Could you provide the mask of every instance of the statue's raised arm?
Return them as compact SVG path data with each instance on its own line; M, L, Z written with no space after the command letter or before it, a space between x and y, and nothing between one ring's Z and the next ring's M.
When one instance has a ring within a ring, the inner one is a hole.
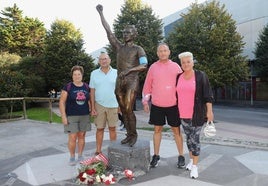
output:
M120 42L119 41L112 32L110 26L107 22L103 14L103 6L99 4L96 7L97 10L100 16L102 24L107 34L108 39L111 45L117 50L120 47L117 45L120 45Z

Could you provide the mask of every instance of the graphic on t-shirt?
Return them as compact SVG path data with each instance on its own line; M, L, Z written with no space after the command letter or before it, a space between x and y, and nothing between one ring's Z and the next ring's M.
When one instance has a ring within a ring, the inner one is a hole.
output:
M78 93L77 91L76 102L78 105L83 105L85 103L86 97L84 92L83 91L79 91Z

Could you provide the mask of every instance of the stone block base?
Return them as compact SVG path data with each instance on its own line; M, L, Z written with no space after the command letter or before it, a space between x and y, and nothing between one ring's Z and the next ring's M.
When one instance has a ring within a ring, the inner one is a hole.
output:
M114 169L124 170L125 169L129 169L133 171L136 171L141 170L145 172L149 172L150 154L150 142L145 140L137 140L136 144L132 147L128 146L128 144L121 145L121 141L118 140L114 142L111 142L108 148L108 150L109 166Z

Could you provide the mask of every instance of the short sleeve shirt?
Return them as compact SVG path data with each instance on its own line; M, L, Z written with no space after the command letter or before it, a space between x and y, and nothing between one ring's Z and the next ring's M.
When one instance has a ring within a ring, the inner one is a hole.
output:
M69 88L68 89L68 84L63 87L63 90L67 91L68 94L66 104L66 112L67 116L73 116L84 115L88 115L89 113L89 103L88 105L89 97L89 90L88 86L85 85L85 83L80 87L77 86L72 83L71 83Z
M96 102L104 107L110 108L114 108L118 107L118 103L115 94L115 87L117 75L117 70L110 67L110 69L108 73L106 75L103 71L102 72L100 68L95 70L91 73L89 87L95 89L95 100Z

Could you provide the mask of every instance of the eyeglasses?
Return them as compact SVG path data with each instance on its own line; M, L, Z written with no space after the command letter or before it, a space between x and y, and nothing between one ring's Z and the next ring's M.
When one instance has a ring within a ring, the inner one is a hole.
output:
M99 58L99 61L103 61L109 59L107 58Z

